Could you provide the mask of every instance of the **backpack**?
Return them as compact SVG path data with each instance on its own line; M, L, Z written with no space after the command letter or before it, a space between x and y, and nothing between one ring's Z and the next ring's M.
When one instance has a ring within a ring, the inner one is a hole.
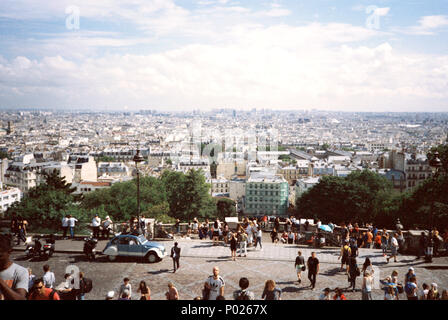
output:
M343 257L345 258L349 257L350 249L350 247L348 246L344 246L343 251Z
M236 299L237 300L250 300L250 297L248 296L246 291L241 291L241 292Z
M92 291L93 285L92 280L88 278L84 278L83 280L84 284L84 293L88 293Z

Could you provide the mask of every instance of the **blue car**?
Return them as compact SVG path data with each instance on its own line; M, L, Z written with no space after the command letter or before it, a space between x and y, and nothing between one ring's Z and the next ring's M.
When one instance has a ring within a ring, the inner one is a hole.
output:
M146 262L153 263L162 260L166 255L166 250L164 246L156 242L149 241L142 235L138 236L130 234L123 234L117 236L110 240L103 251L103 254L108 256L109 261L115 261L119 257L131 257L144 258Z

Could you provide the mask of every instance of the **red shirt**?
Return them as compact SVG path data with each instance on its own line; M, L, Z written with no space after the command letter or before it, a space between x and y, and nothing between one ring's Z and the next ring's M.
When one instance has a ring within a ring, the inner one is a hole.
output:
M43 289L45 290L44 295L36 294L32 294L29 298L29 300L51 300L50 297L50 295L53 290L54 289L48 288ZM55 292L52 300L60 300L60 298L57 292Z

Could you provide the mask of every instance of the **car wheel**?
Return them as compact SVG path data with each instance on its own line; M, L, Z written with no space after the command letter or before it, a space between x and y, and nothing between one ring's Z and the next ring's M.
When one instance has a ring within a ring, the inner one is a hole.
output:
M116 261L117 257L118 256L110 255L108 256L108 260L112 262L115 261Z
M154 263L158 261L158 257L156 253L155 252L151 252L147 254L146 259L149 263Z

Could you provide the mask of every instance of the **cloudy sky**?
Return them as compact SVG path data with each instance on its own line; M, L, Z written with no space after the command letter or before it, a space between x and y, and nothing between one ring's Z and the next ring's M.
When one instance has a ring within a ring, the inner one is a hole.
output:
M25 107L127 110L146 108L169 110L205 109L220 107L239 108L306 109L311 108L350 111L448 111L448 1L324 0L307 1L297 0L69 0L47 1L29 0L0 0L0 108L21 108Z

